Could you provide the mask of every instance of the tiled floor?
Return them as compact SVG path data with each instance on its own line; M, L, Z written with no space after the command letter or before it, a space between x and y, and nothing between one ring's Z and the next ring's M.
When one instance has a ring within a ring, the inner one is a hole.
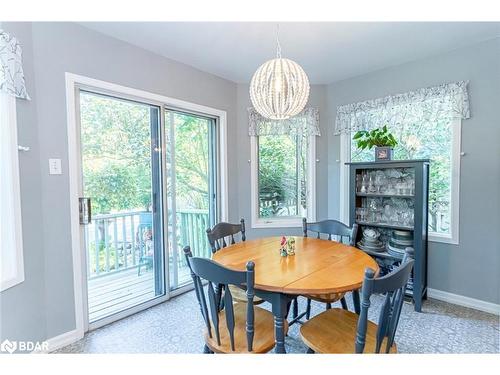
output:
M164 303L89 333L81 340L58 351L58 353L201 353L203 346L202 330L203 326L200 311L193 292L189 292ZM415 313L411 304L404 304L396 339L399 351L403 353L500 353L500 324L498 316L430 299L425 302L422 313ZM287 351L291 353L304 353L307 349L301 342L298 332L298 324L290 328L286 341ZM372 302L372 314L369 319L376 320L376 312L380 299L375 297ZM313 303L313 309L316 313L325 308L321 304ZM300 302L306 301L302 297Z

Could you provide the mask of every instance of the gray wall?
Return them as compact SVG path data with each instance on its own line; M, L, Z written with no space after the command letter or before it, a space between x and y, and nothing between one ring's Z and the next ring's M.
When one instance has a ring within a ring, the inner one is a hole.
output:
M462 150L467 153L461 160L460 201L460 242L459 246L432 242L429 246L429 287L494 303L500 303L500 193L500 122L498 113L500 101L500 38L492 40L430 58L379 71L343 81L330 84L327 90L327 97L329 112L329 127L328 194L329 217L339 217L339 166L336 161L339 157L339 137L332 135L337 105L345 104L459 80L470 80L469 91L471 107L471 118L462 122Z
M16 100L17 109L18 143L30 147L30 152L19 152L20 181L22 212L22 222L24 253L24 266L25 278L24 282L2 292L0 298L0 343L5 338L17 340L43 340L46 336L45 303L44 293L45 289L44 251L43 242L44 235L43 226L43 217L41 207L42 196L41 187L41 177L39 155L39 131L37 125L36 105L38 97L35 86L33 55L30 24L1 23L2 28L16 36L21 42L23 49L24 62L23 66L26 79L27 88L32 100L28 101L20 99Z
M237 180L238 182L237 187L239 216L246 220L247 226L248 238L251 238L274 235L302 235L301 227L293 228L251 229L251 170L249 161L250 159L250 138L248 134L248 118L247 109L251 104L249 94L249 85L245 84L238 84L237 111L237 125L238 129L236 142L238 151L236 155L238 168ZM317 220L326 219L328 215L327 208L327 171L328 137L329 128L327 120L328 113L326 103L326 85L312 85L308 105L319 108L321 136L316 138L316 154L319 161L316 166L317 183L316 186L316 198Z
M39 23L27 24L3 23L4 29L19 37L25 49L24 59L28 84L33 101L18 105L20 141L33 148L27 155L21 154L21 177L26 269L26 282L14 287L2 294L2 334L12 339L52 337L75 329L70 224L67 134L66 125L65 71L74 73L225 110L228 116L228 139L236 139L236 84L95 32L75 24L65 23ZM237 218L236 183L229 180L229 212L231 221ZM63 171L62 176L48 176L47 161L48 157L61 158ZM229 175L237 174L235 160L231 156L228 160ZM230 141L228 155L234 155L236 145Z

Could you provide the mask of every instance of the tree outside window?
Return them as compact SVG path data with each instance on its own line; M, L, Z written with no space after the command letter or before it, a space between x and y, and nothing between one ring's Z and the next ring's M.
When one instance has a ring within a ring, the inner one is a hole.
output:
M258 189L259 207L259 218L288 217L305 217L307 210L307 170L309 139L308 135L271 135L258 137Z

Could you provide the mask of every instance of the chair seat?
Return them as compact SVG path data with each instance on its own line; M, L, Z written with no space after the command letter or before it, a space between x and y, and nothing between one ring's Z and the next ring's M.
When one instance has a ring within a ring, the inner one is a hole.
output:
M246 291L234 285L229 284L229 289L233 299L235 302L239 302L246 303L247 301ZM260 304L264 302L264 300L254 295L253 304L256 305Z
M306 345L317 353L336 353L340 354L355 353L355 344L358 315L352 312L336 308L327 310L311 319L302 325L300 329L301 338ZM375 353L377 325L368 320L364 353ZM390 350L390 353L397 353L397 348L395 342ZM386 342L385 338L381 346L381 352L385 352L385 346Z
M345 293L329 293L325 294L320 294L306 295L305 297L318 302L327 303L333 303L341 299L345 296Z
M213 352L218 353L266 353L272 349L275 345L274 324L274 318L271 312L267 310L258 307L254 307L254 331L253 348L252 352L248 352L247 346L246 325L246 315L247 303L236 303L233 305L234 311L235 319L234 336L235 349L233 352L231 349L229 333L226 323L225 311L223 309L219 314L220 345L218 345L215 335L215 331L212 327L212 337L211 339L205 331L205 340L207 345ZM285 320L285 335L288 330L288 325Z

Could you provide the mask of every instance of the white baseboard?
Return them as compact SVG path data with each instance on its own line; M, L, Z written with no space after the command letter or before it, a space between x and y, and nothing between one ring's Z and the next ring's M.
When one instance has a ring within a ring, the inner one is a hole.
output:
M46 341L48 345L48 350L44 351L36 351L32 353L49 353L68 345L69 345L79 340L84 337L83 331L75 329L75 330L70 331L57 336L51 338Z
M500 304L497 304L476 299L443 291L435 289L428 288L427 291L428 297L454 304L482 311L500 316Z

